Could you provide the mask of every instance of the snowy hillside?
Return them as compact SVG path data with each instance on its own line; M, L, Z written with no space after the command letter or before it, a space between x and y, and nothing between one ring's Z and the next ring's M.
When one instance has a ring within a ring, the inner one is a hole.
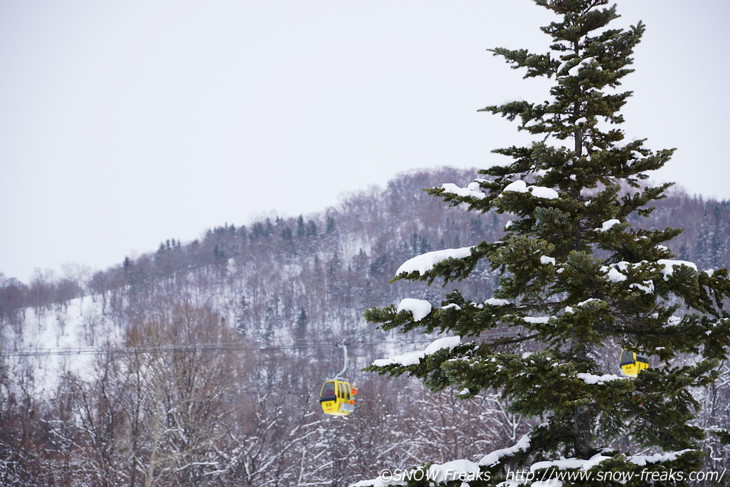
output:
M2 343L13 345L4 350L10 355L6 362L9 374L17 376L23 374L32 377L32 383L35 393L42 396L52 395L58 388L62 377L68 373L85 380L91 380L94 376L94 366L95 352L101 348L120 346L123 341L121 330L104 314L98 301L92 296L84 296L67 301L61 306L50 310L31 308L24 311L25 319L21 327L11 326L2 328Z
M432 395L419 384L403 378L388 381L359 370L379 359L401 362L459 344L457 336L428 345L440 337L382 332L365 323L362 313L371 306L395 305L425 317L453 287L386 284L399 272L422 272L446 256L457 257L483 240L498 241L510 217L491 213L476 216L459 207L447 208L421 188L444 186L451 191L468 190L473 172L445 170L402 175L383 189L354 194L321 214L263 220L240 226L226 225L211 229L195 242L166 241L155 251L70 283L69 276L54 279L42 274L28 284L7 279L0 288L0 328L3 356L0 366L0 484L22 484L25 478L41 479L40 484L129 485L150 481L173 485L214 478L222 485L296 485L345 484L372 477L379 468L408 467L423 461L465 459L476 462L490 452L516 445L528 427L508 412L495 394L460 402L458 390ZM730 260L730 204L706 201L678 194L661 202L647 224L659 228L679 222L688 229L671 243L678 259L696 262L700 268L723 268ZM317 399L322 380L343 366L337 343L345 340L353 358L349 373L360 389L356 413L344 419L322 416ZM482 301L492 296L495 274L479 267L476 278L458 285L464 294Z

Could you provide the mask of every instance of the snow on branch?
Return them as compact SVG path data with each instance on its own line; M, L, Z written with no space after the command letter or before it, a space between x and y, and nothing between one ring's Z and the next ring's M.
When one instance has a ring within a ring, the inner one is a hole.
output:
M556 265L556 259L552 257L542 255L540 258L541 264L547 265L549 264Z
M508 192L529 193L538 198L549 199L555 199L559 198L557 191L546 187L532 185L528 186L526 182L522 180L518 180L509 184L503 189L502 193Z
M432 270L434 266L443 261L452 258L460 259L469 257L474 246L466 247L452 249L447 249L429 252L414 257L408 260L401 265L396 272L396 276L403 274L409 274L413 272L417 272L422 275L427 273Z
M522 319L526 322L532 324L547 324L552 317L553 316L542 316L538 317L523 317Z
M595 230L597 231L604 232L608 231L614 227L616 225L620 224L620 221L617 219L609 219L611 220L604 221L602 224L601 228L596 228Z
M452 194L463 197L473 197L479 199L484 199L487 195L480 190L479 182L474 181L468 185L464 188L457 185L453 183L443 183L442 188L446 194Z
M484 304L492 306L506 306L512 304L509 300L491 297L486 300L485 300Z
M405 310L411 312L414 321L420 321L430 313L432 309L432 305L428 301L419 299L409 298L403 298L400 302L397 308L397 312Z
M686 453L695 451L691 449L679 450L681 451L660 453L649 455L635 455L627 457L628 461L640 466L644 466L649 463L657 463L670 462L676 460L680 456Z
M613 283L623 282L628 279L627 275L621 272L622 271L626 272L630 266L636 266L624 261L623 261L606 266L602 266L600 270L606 274L606 279Z
M479 461L479 465L490 467L492 467L500 463L501 459L505 457L509 457L514 455L521 451L526 451L530 445L530 438L529 434L525 434L516 444L511 447L496 450L486 455Z
M390 479L386 481L385 479L380 477L373 479L360 481L356 483L350 485L349 487L382 487L403 486L407 485L405 481Z
M636 289L640 290L646 294L653 294L655 290L654 284L652 280L648 280L641 283L633 283L629 285L629 288Z
M578 63L567 71L568 76L577 76L580 70L584 67L594 62L594 57L589 57L584 59L583 59Z
M392 365L397 365L406 366L419 364L422 359L439 351L445 349L452 349L461 343L461 336L454 336L452 337L445 337L437 339L423 350L408 352L395 356L383 359L378 359L374 361L372 365L376 367L384 367Z
M577 377L582 380L587 384L592 385L596 384L598 385L602 385L606 382L609 382L615 380L621 380L626 378L612 374L596 375L588 373L578 373Z
M680 266L684 266L688 267L692 269L696 272L698 271L697 265L694 263L689 261L666 259L661 259L656 262L663 267L662 273L666 281L673 273L675 267Z
M583 471L587 471L604 461L613 457L602 455L599 453L586 460L582 459L572 458L548 461L544 461L538 462L530 466L530 470L533 471L551 468L556 468L560 470L575 469L579 469Z

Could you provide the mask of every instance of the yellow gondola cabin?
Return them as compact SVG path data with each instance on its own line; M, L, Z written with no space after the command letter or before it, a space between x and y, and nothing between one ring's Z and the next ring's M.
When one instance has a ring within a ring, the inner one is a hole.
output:
M355 403L354 396L357 392L355 388L350 386L348 381L337 379L324 381L320 394L320 403L325 414L342 416L347 415L354 411Z
M638 355L634 352L627 350L623 350L620 357L620 368L623 374L629 377L635 378L641 370L648 369L649 367L648 358Z
M320 403L324 413L329 415L344 416L349 414L354 411L355 403L354 397L357 393L357 389L349 383L346 379L342 378L348 367L348 362L347 349L345 343L341 343L337 346L343 349L344 367L334 378L325 380L320 392Z

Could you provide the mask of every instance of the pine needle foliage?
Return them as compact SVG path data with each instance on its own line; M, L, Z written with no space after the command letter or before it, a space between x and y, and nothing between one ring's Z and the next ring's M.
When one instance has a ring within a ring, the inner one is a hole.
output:
M369 309L365 317L385 330L434 332L461 337L461 344L425 356L414 364L390 363L368 368L381 374L417 376L435 391L453 386L467 400L483 391L500 390L513 412L531 419L535 425L521 444L477 464L485 477L468 482L471 487L507 482L509 469L531 469L548 479L562 471L586 471L593 475L587 479L546 485L650 485L688 485L688 473L702 469L704 455L698 444L706 433L693 422L699 407L697 395L715 379L718 362L725 359L730 337L730 320L722 305L730 293L727 270L700 270L692 262L678 261L663 244L680 233L681 229L638 229L633 223L652 212L651 202L665 197L669 185L649 185L647 172L663 167L674 150L650 150L642 139L625 139L621 110L632 93L621 89L622 79L632 72L633 53L646 28L641 22L626 29L611 28L611 22L618 18L617 8L606 0L532 0L557 15L557 20L541 29L552 38L548 53L536 54L524 49L495 48L491 51L527 77L542 77L551 80L550 98L541 102L518 101L486 107L482 110L505 118L536 137L532 145L507 147L493 151L510 158L511 163L482 170L476 181L460 192L446 186L428 191L448 204L483 213L494 211L512 216L501 241L475 243L467 257L442 259L426 269L402 271L395 279L448 282L469 279L479 264L500 275L495 296L463 296L457 289L424 318L416 320L411 311L393 306ZM617 354L622 348L649 357L650 367L633 379L620 375ZM609 472L623 472L634 477L613 482ZM411 480L407 485L429 485L427 480Z

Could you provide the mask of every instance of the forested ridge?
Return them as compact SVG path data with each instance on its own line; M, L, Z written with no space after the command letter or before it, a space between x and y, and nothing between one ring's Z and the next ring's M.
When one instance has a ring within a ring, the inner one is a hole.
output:
M197 241L184 243L174 238L161 243L155 252L123 259L118 266L92 273L82 266L69 266L61 277L40 271L27 283L0 276L0 328L3 356L0 365L0 485L222 485L343 485L376 475L380 468L408 467L426 461L477 457L497 448L513 445L526 429L494 393L462 402L452 390L434 396L409 379L386 380L358 370L390 352L419 348L427 336L384 333L365 323L363 312L371 306L385 306L406 297L426 299L436 307L451 287L388 283L404 260L426 252L499 240L510 215L466 212L428 195L422 189L449 183L464 185L473 180L476 170L443 169L402 174L386 186L348 195L339 205L315 215L268 218L243 225L225 224L206 231ZM653 228L682 227L685 231L670 243L678 259L695 262L702 269L726 268L730 259L730 204L686 195L677 189L648 217L634 223ZM342 368L337 342L348 342L353 360L348 376L360 386L356 412L346 418L326 418L316 402L322 379ZM727 368L722 368L725 377L698 398L705 408L700 418L708 426L729 427ZM491 297L496 276L481 268L476 276L458 285L461 292L476 300ZM716 469L726 467L728 453L711 438L705 444ZM54 354L59 350L77 350L77 356Z

